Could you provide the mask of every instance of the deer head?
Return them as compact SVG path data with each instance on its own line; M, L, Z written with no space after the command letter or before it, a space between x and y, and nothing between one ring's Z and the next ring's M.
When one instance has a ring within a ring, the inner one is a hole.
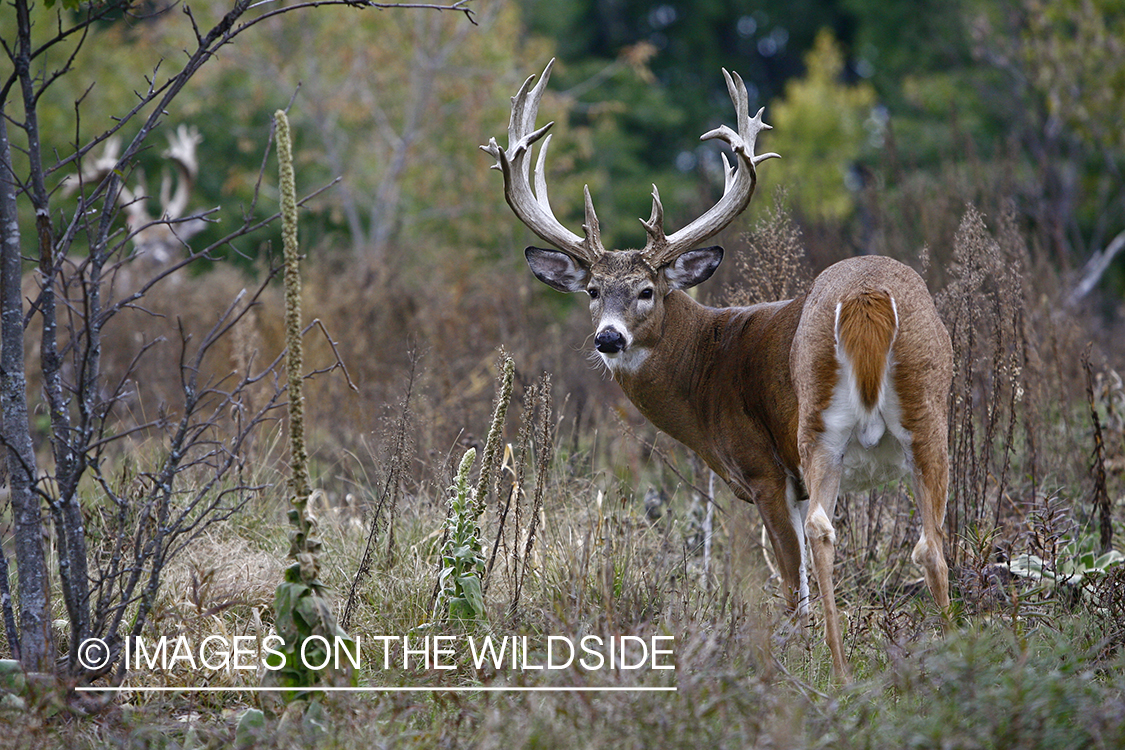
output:
M665 234L663 207L655 184L650 219L641 221L647 235L645 248L609 251L602 245L598 221L588 187L584 190L585 220L581 237L568 230L555 218L548 199L545 162L551 136L544 138L534 170L534 190L530 181L532 148L554 124L534 129L539 107L553 64L551 60L536 85L531 75L513 98L507 150L499 146L494 138L480 148L493 156L504 178L506 200L519 219L555 249L528 247L524 255L537 278L561 292L588 292L595 331L595 347L611 370L639 360L663 328L664 297L673 290L690 288L712 276L724 256L721 247L696 248L728 225L748 205L756 184L756 165L778 154L754 155L757 134L771 127L761 121L762 109L752 119L748 113L748 93L740 76L722 70L737 113L737 132L725 125L701 135L701 140L718 139L730 145L737 162L732 167L723 154L725 182L723 197L702 215L672 235Z

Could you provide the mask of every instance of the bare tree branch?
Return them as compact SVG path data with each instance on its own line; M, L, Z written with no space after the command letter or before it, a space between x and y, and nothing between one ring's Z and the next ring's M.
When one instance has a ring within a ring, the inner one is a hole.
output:
M1104 249L1094 252L1083 268L1082 275L1068 296L1066 301L1069 306L1077 305L1083 299L1095 288L1111 265L1114 259L1125 247L1125 230L1116 236Z

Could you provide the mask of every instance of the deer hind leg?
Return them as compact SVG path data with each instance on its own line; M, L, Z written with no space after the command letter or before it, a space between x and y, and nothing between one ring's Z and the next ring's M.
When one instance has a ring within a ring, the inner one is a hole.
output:
M841 477L841 467L838 460L834 460L826 450L818 447L813 449L810 459L805 465L804 479L809 493L809 505L805 528L824 613L825 639L832 655L834 672L837 678L844 683L851 679L844 655L833 581L835 531L832 523Z
M939 445L930 449L923 444L915 445L915 468L913 478L916 502L922 519L923 528L921 536L912 553L912 560L922 567L928 588L945 618L949 617L949 600L948 569L944 554L944 526L947 498L948 476L948 457L943 440Z

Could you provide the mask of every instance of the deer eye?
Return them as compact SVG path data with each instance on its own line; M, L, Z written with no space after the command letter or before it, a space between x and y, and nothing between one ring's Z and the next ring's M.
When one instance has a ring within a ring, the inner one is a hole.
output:
M587 290L588 294L591 299L597 299L600 293L597 288L591 288Z
M651 288L644 288L639 294L639 299L644 300L649 300L653 298L654 294L654 290Z

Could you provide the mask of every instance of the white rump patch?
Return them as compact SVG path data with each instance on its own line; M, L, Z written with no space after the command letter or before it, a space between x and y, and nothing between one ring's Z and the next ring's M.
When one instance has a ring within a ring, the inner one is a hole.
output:
M853 366L839 342L839 318L841 306L838 302L836 310L836 356L839 367L839 376L829 405L821 414L824 430L821 440L832 459L842 467L840 492L866 490L900 478L912 471L913 464L910 433L902 426L899 396L893 386L894 362L893 349L888 351L877 403L869 410L864 407L857 385ZM898 322L897 304L891 297L897 332Z

